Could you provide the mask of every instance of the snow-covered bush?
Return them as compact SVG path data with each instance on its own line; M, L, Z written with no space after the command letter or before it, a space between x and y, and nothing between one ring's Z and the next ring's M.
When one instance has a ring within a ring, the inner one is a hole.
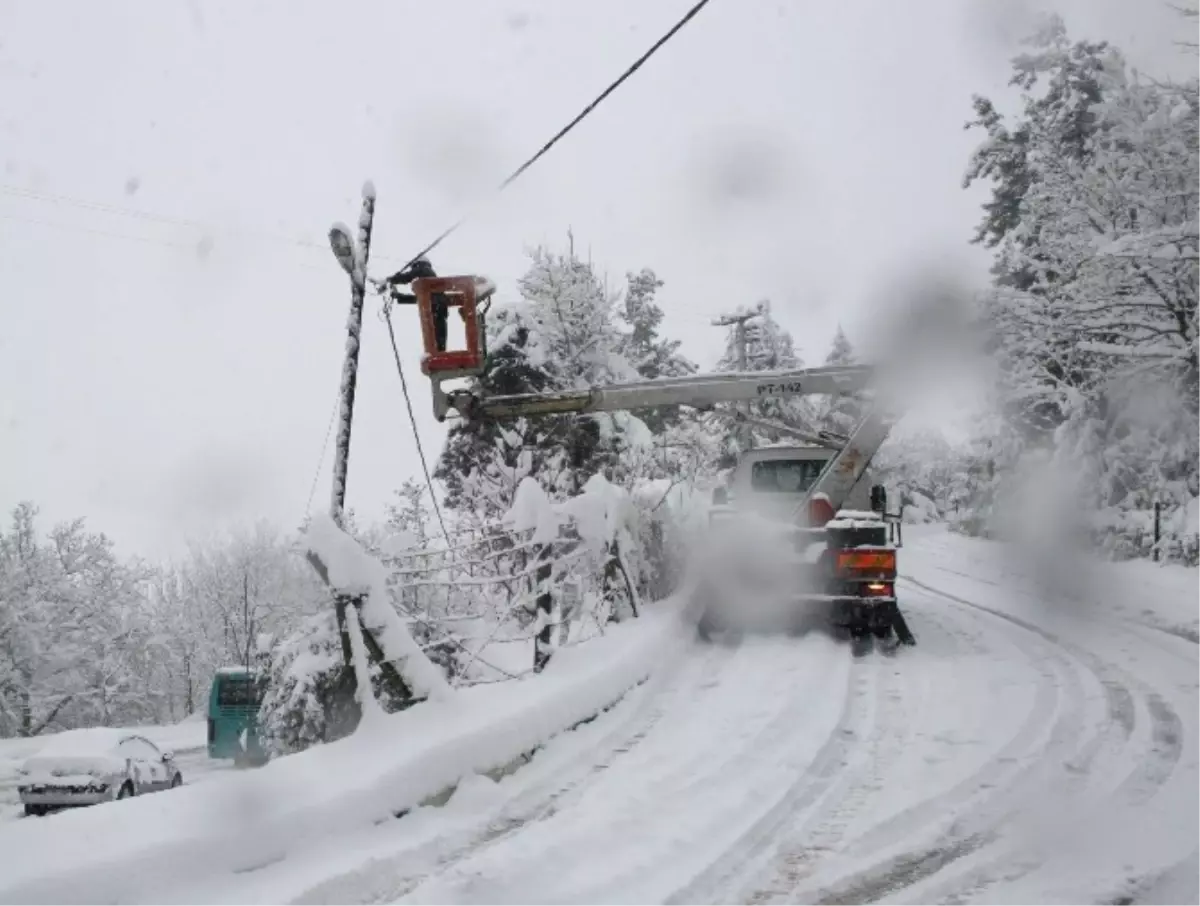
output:
M268 655L264 697L259 710L259 727L265 748L273 756L288 754L338 738L354 726L354 717L345 712L354 704L338 693L344 682L342 660L334 610L331 603L328 611L311 617Z
M272 757L289 754L344 737L356 727L362 708L356 700L353 672L344 666L335 609L331 601L326 611L309 618L264 658L265 693L259 712L259 729L265 747ZM390 683L386 682L379 664L371 663L368 667L374 699L386 713L394 713L414 704L412 698L399 695Z

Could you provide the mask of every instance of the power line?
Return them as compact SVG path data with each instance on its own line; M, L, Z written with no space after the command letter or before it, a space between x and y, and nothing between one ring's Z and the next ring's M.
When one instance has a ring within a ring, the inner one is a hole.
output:
M388 331L395 362L400 379L411 427L430 498L444 538L449 549L453 547L433 485L422 443L417 429L410 396L393 327L389 308L385 307L383 314Z
M521 176L594 110L704 8L711 0L699 0L679 21L636 60L614 81L610 84L572 120L563 127L529 158L508 176L497 188L491 197L496 197ZM411 257L403 267L408 267L429 253L471 218L469 212L443 231L419 252Z
M47 227L61 230L101 236L114 239L147 243L183 249L194 249L194 247L184 244L151 237L138 236L96 229L74 225L64 224L0 212L0 219Z
M69 224L12 214L0 211L0 219L65 231L117 240L157 245L189 251L194 253L198 251L198 244L178 242L151 236L141 236L82 226L75 224ZM312 261L295 261L295 266L326 271L326 268L318 265Z
M25 199L75 207L168 224L204 229L216 229L212 224L192 219L159 214L152 212L94 201L7 184L0 184L0 193Z
M282 235L258 228L245 228L224 226L189 218L161 214L154 212L83 199L67 195L53 193L0 183L0 195L24 200L69 207L196 230L215 235L239 235L263 239L308 250L320 251L323 255L328 252L327 244ZM85 228L76 228L81 232L93 232L105 235L119 236ZM0 215L10 219L21 219L13 215ZM62 229L72 229L72 226L58 225ZM138 241L140 237L125 237ZM389 256L376 256L387 260Z
M334 398L320 455L310 488L310 492L306 506L305 517L311 513L311 506L326 453L336 414L338 410L340 401L340 387L339 392Z

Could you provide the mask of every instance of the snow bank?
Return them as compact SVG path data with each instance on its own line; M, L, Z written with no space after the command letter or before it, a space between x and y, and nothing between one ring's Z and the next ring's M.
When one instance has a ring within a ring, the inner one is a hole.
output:
M454 787L462 777L502 768L562 732L610 706L649 675L677 634L677 610L670 609L616 626L587 645L560 650L542 674L524 680L466 688L448 700L423 703L401 713L386 716L347 739L275 761L254 772L236 773L207 784L58 815L48 819L0 825L0 852L4 852L4 870L0 875L0 902L161 902L201 878L210 882L221 875L253 871L302 849L372 825Z

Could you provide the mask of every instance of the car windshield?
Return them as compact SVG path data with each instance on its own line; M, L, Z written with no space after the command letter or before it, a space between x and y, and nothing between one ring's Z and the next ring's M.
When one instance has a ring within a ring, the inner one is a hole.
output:
M751 489L756 492L779 493L800 493L808 490L815 482L826 464L826 460L799 460L778 459L758 461L752 464L751 473Z

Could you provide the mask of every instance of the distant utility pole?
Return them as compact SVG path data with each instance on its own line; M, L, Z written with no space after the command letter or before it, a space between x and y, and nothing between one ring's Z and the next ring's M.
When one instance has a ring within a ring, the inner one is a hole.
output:
M748 352L747 323L758 316L760 312L757 310L721 316L712 321L713 326L734 327L734 342L738 372L748 371ZM744 451L753 447L752 427L746 420L741 419L736 429L738 434L740 449ZM734 404L746 416L750 416L750 403Z

